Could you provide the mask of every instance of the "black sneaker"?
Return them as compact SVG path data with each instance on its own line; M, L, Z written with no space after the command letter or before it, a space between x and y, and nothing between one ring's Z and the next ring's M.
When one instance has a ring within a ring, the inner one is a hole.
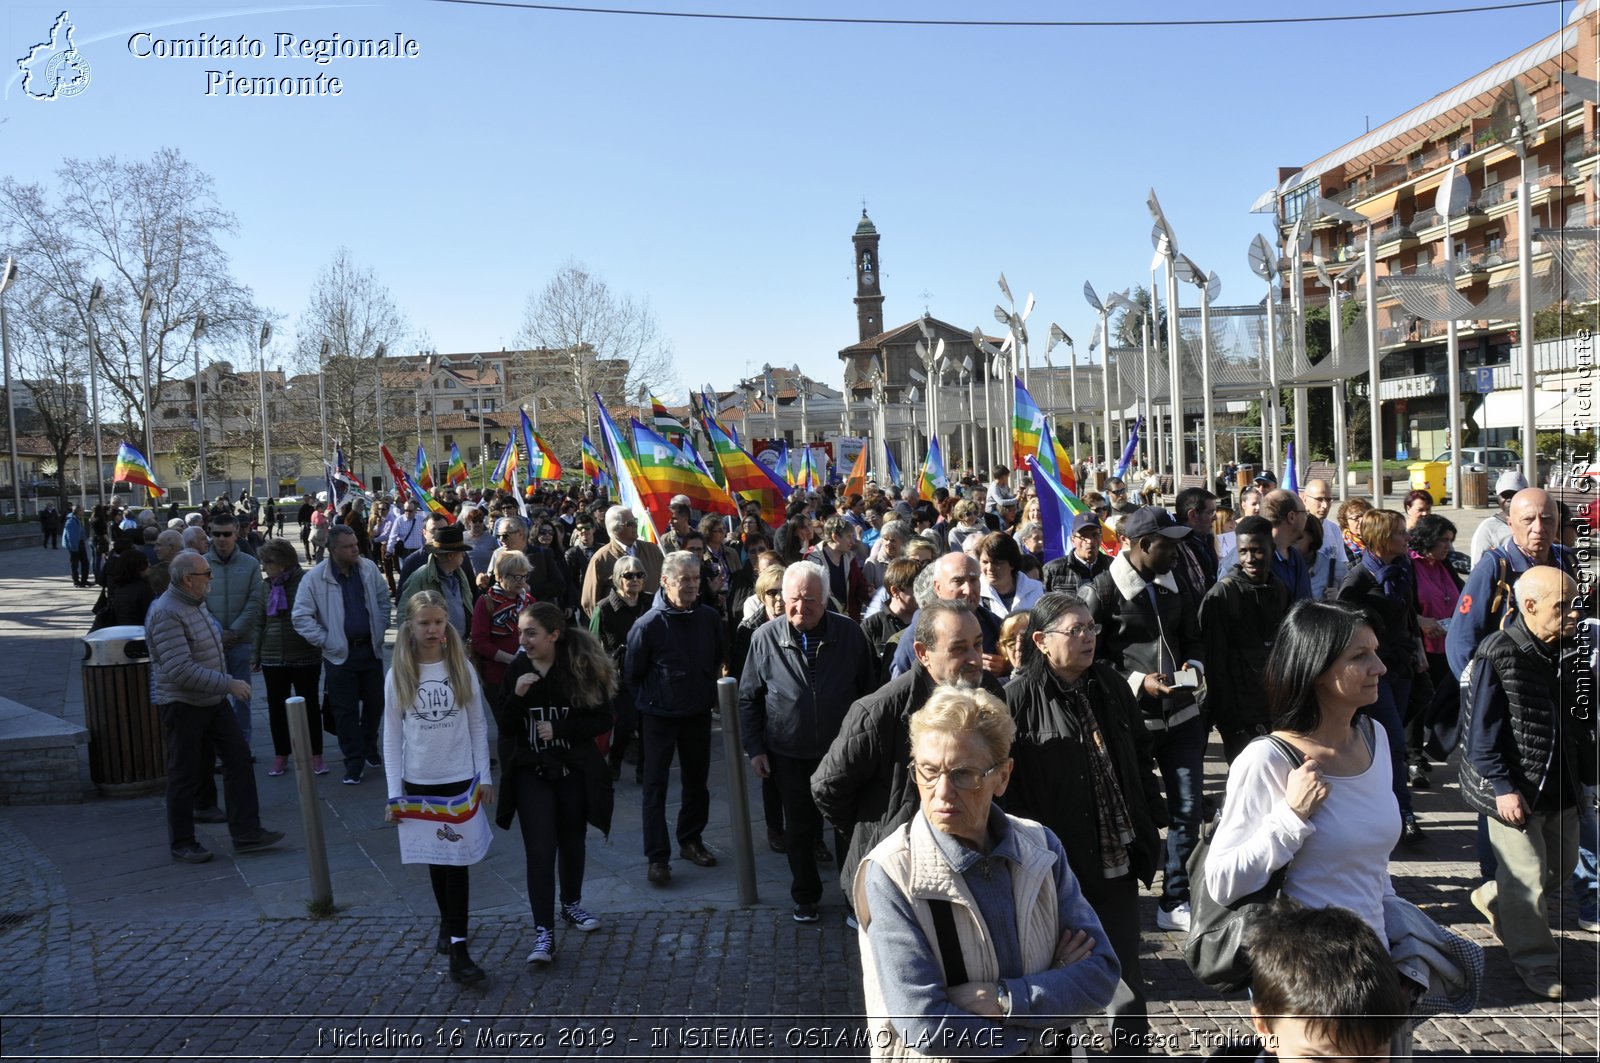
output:
M342 780L342 784L352 786L361 784L362 780L362 774L351 774L347 773Z
M275 845L285 837L284 832L262 829L253 836L246 838L235 839L234 848L236 853L252 852L266 849Z
M563 921L577 929L584 932L592 932L599 929L601 925L601 921L583 908L579 903L562 904L559 914Z
M535 927L533 947L527 959L527 963L531 965L547 965L553 961L554 951L554 944L553 933L549 928Z
M174 860L194 864L209 862L213 857L212 852L205 848L196 841L188 841L171 846L171 855Z
M815 923L819 921L819 914L818 907L813 904L800 904L793 907L792 916L794 922L804 924Z
M382 761L381 756L377 754L367 755L365 759L367 766L372 767L382 767Z

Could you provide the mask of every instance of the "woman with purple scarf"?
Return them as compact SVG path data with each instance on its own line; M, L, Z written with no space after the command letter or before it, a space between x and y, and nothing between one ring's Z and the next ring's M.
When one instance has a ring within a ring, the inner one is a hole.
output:
M1423 834L1414 812L1407 777L1403 716L1410 702L1411 688L1418 674L1427 670L1420 631L1415 573L1408 553L1409 541L1403 512L1375 508L1362 515L1359 535L1366 549L1358 563L1353 564L1339 592L1339 599L1362 608L1378 639L1377 656L1386 667L1377 702L1363 710L1382 725L1390 747L1394 792L1402 812L1402 842L1421 841Z
M295 630L291 618L297 590L304 574L296 547L286 539L270 539L257 550L267 587L257 637L253 644L252 669L261 671L265 682L275 756L267 775L277 777L286 773L291 744L286 705L291 691L304 699L310 737L313 773L320 775L328 773L322 754L323 730L319 716L321 702L319 688L322 654Z

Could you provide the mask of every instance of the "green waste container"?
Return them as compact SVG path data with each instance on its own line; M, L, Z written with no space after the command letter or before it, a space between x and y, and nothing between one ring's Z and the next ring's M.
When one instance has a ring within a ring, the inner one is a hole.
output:
M1433 461L1408 463L1409 483L1411 490L1424 490L1428 492L1436 504L1442 504L1446 497L1447 490L1446 481L1449 467L1447 463Z

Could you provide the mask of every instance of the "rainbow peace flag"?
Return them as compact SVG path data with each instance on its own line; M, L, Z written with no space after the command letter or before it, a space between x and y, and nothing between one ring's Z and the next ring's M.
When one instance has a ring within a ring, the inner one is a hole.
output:
M446 481L447 486L468 482L469 474L456 443L452 441L450 445L450 462L447 470Z
M581 441L581 453L582 471L584 478L600 486L607 486L610 478L599 452L585 434Z
M421 487L430 490L434 487L430 466L423 446L419 443L417 448L414 478Z
M481 777L475 776L465 792L454 795L412 795L388 799L388 808L400 818L418 819L448 823L461 823L471 818L475 813L480 802Z
M537 481L561 479L564 469L545 440L533 428L527 415L524 411L521 415L521 429L525 446L529 456L528 477L530 485Z
M413 476L405 473L405 486L415 500L426 507L430 512L446 517L447 522L452 524L456 522L456 516L432 495L427 489L422 487Z
M676 447L680 447L687 431L683 423L674 417L662 401L651 394L650 398L654 431Z
M621 503L632 511L635 517L640 537L652 543L659 542L659 533L644 502L639 484L640 474L637 461L631 445L614 422L599 395L595 392L596 411L603 442L609 455L616 476L618 496Z
M1090 512L1090 508L1075 493L1061 485L1057 479L1041 465L1036 456L1030 456L1026 461L1026 468L1031 472L1040 504L1040 519L1044 535L1043 555L1047 563L1071 552L1070 539L1072 520L1077 514Z
M754 500L760 503L763 521L774 528L784 521L785 499L791 492L791 488L734 440L731 430L708 413L701 421L726 479L726 487L729 492L747 500Z
M930 439L928 452L919 474L919 492L922 498L932 498L934 490L941 487L947 488L949 483L937 438Z
M490 478L489 486L510 492L515 492L515 472L519 464L517 447L514 435L511 435Z
M1038 455L1045 430L1043 413L1031 397L1020 378L1014 377L1014 410L1012 422L1013 450L1012 468L1022 468L1028 455Z
M826 462L825 451L807 444L797 454L799 465L797 474L798 486L809 491L820 491L827 478L823 470Z
M716 485L694 460L635 418L632 424L639 477L638 486L646 508L663 526L670 522L670 504L673 497L680 494L688 497L691 507L698 511L729 515L737 515L737 506L725 491Z
M1069 490L1076 490L1076 481L1069 456L1057 437L1049 420L1045 418L1043 422L1043 434L1041 438L1041 445L1033 456L1037 458L1038 463L1054 481ZM1043 445L1043 439L1049 439L1050 445Z
M153 470L143 455L126 442L122 442L117 453L113 478L113 482L126 482L144 486L152 497L161 497L166 491L157 484Z

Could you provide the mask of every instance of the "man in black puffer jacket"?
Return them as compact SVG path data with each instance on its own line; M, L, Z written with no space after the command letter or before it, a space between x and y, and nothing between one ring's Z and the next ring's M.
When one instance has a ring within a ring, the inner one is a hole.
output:
M1199 621L1208 664L1205 708L1209 722L1216 726L1222 738L1225 758L1229 764L1251 740L1272 730L1259 682L1271 647L1292 601L1289 589L1271 569L1272 546L1271 525L1258 515L1241 519L1237 531L1239 561L1206 594L1199 608Z
M1539 997L1559 1001L1565 993L1558 972L1560 951L1549 928L1545 897L1547 884L1565 884L1576 864L1578 841L1578 803L1582 786L1595 784L1595 742L1592 711L1578 717L1579 694L1593 695L1593 675L1580 676L1590 662L1570 644L1577 627L1576 581L1552 567L1537 566L1524 573L1512 588L1519 610L1506 627L1489 635L1476 651L1462 684L1468 715L1460 777L1462 794L1469 804L1487 816L1490 841L1498 861L1495 879L1480 886L1470 897L1475 907L1489 919L1524 983Z

